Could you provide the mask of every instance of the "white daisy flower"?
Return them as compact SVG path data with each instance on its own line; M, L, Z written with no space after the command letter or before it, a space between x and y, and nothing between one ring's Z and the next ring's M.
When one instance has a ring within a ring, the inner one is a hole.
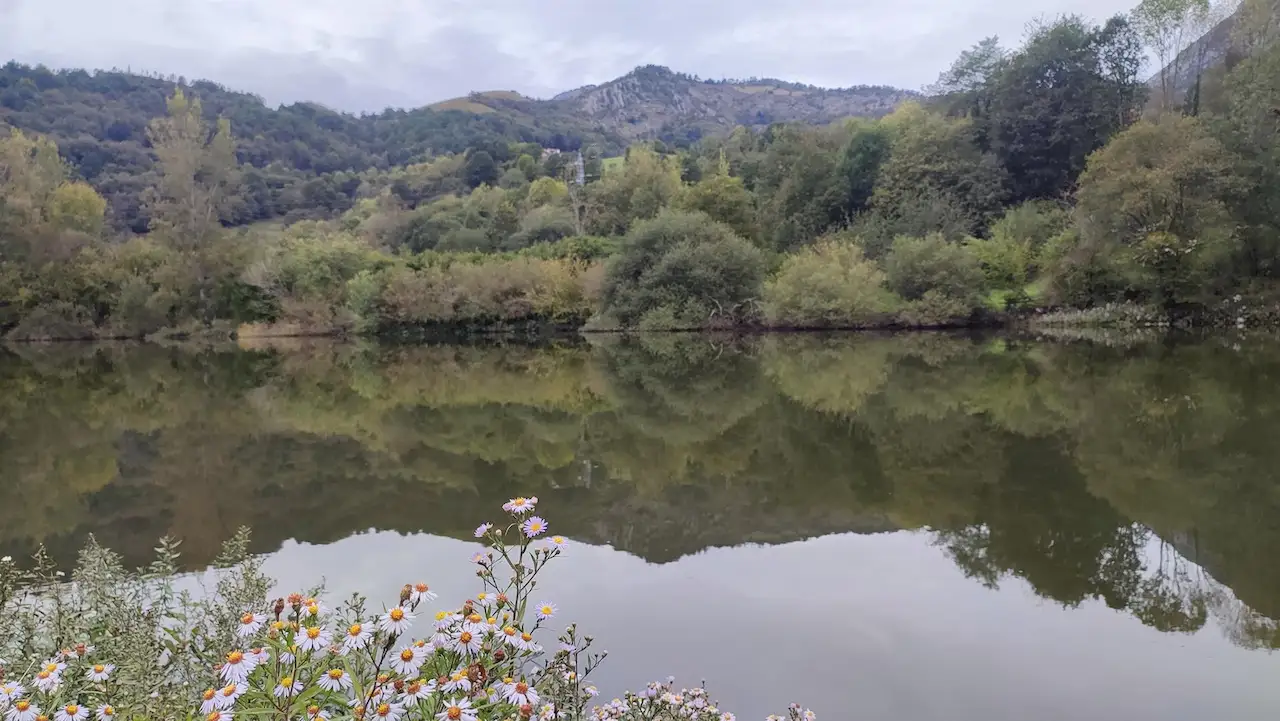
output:
M462 698L444 702L447 704L436 716L437 721L477 721L477 712L472 708L469 699Z
M435 628L438 630L445 630L462 618L459 614L447 611L440 611L435 616Z
M535 653L541 650L541 646L535 643L531 634L527 632L523 632L516 637L512 642L519 650L531 652Z
M549 548L560 548L562 549L568 545L568 541L565 537L557 535L551 537L547 540Z
M407 631L414 617L403 608L398 606L389 610L380 618L378 626L381 630L394 635L401 635Z
M75 704L69 704L56 711L54 717L55 721L85 721L89 714L89 708Z
M92 682L98 683L106 681L114 670L115 666L111 664L98 664L89 668L86 672L86 678Z
M55 656L55 657L45 662L41 669L55 675L65 669L67 664L61 660L61 656ZM70 654L74 652L66 652Z
M97 721L113 721L116 715L114 707L109 704L103 704L96 709L95 716Z
M558 610L557 606L553 603L549 602L542 602L536 608L536 612L538 620L546 620L552 618Z
M13 703L6 713L6 718L10 721L34 721L40 713L40 708L30 701L25 699L19 699Z
M513 683L503 684L501 690L505 699L514 706L529 705L537 705L539 701L539 697L536 691L530 687L526 681L522 680Z
M438 650L451 647L453 637L449 633L442 631L438 631L431 637L430 642L431 647Z
M327 629L313 626L303 628L295 638L299 650L303 652L310 652L319 651L328 647L331 642L331 636Z
M55 692L60 686L62 680L60 674L52 673L47 670L42 670L35 677L33 684L39 691L48 694Z
M588 686L584 688L586 693L589 697L596 697L599 693L598 689L594 686Z
M545 532L547 528L547 522L542 518L538 516L533 516L525 520L521 525L521 531L529 538L534 538Z
M292 664L297 658L298 648L296 644L290 646L285 650L280 652L279 657L279 662L282 664Z
M304 687L303 683L290 676L286 676L282 678L273 691L273 695L280 698L290 697L302 691Z
M317 684L322 688L329 691L334 692L344 691L351 688L352 682L350 675L341 669L334 668L329 670L318 679Z
M355 623L348 627L345 634L342 646L342 655L354 650L363 650L368 644L372 635L370 631L360 623Z
M254 661L256 665L262 665L270 660L270 653L265 648L259 647L255 647L246 652L249 657Z
M499 640L511 646L515 647L517 646L515 642L520 636L520 632L512 626L508 625L502 628L499 632Z
M369 721L397 721L403 713L403 708L396 704L382 702L372 709L368 715Z
M216 697L215 709L221 709L223 710L232 708L236 702L248 689L247 684L243 682L237 683L230 683L218 690Z
M478 565L485 566L489 564L490 560L489 556L484 552L476 552L471 557L471 562Z
M437 682L434 678L430 680L416 679L405 684L403 692L406 698L418 701L424 700L436 691Z
M262 614L255 614L247 611L240 619L240 622L236 630L237 637L242 638L247 638L251 637L259 631L266 621L266 616Z
M482 635L490 632L495 629L491 619L487 619L479 614L474 613L467 617L463 625L462 629L476 635Z
M92 653L96 650L95 646L79 643L74 646L73 651L76 656L82 658Z
M390 664L391 668L401 675L407 677L416 675L423 662L423 655L418 649L412 648L404 648L391 660Z
M201 700L200 713L205 716L220 707L220 701L218 695L218 690L211 688L207 688L201 695Z
M563 716L563 712L558 712L554 703L547 703L542 706L539 712L539 721L550 721L553 719L561 718Z
M204 721L231 721L235 713L229 710L221 709L219 710L214 710L205 717Z
M416 583L411 590L410 603L416 603L433 601L437 599L437 594L430 590L429 584L421 583Z
M454 693L459 692L470 693L472 685L465 670L459 670L450 675L447 681L443 686L443 691L447 693Z
M735 715L729 712L726 712L720 715L720 721L736 721Z
M329 721L330 717L330 713L328 711L314 705L309 707L306 712L306 717L307 721Z
M474 536L477 538L483 537L493 527L493 523L488 523L486 522L477 527L474 532Z
M236 650L227 654L221 670L221 678L230 684L238 684L244 682L252 671L257 667L258 663L256 656L251 656L240 650Z
M26 690L21 684L7 683L0 686L0 700L7 702L11 702L23 696Z
M469 655L475 655L479 653L482 647L482 639L480 634L464 630L458 636L453 642L452 649L457 652Z
M326 606L315 598L307 598L302 609L303 616L314 618L326 613L328 610Z

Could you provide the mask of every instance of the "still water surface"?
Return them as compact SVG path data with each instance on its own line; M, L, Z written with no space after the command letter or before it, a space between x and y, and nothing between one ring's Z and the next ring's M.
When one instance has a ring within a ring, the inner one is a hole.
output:
M1280 562L1280 339L1218 338L1109 345L919 334L906 336L603 339L581 344L396 347L304 343L226 350L70 345L0 349L0 552L27 555L41 542L69 563L89 533L141 565L161 534L180 536L187 565L201 569L236 526L250 525L270 572L288 589L324 580L334 598L356 590L388 599L404 581L425 578L450 599L472 592L471 530L513 494L536 494L553 530L574 540L571 553L548 570L546 594L611 652L596 681L607 695L671 673L689 685L704 679L725 707L751 719L802 700L826 719L1218 719L1247 721L1280 718Z

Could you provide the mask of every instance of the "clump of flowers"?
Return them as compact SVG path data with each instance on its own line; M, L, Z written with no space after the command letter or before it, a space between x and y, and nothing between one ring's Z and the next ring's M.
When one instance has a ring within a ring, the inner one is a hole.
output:
M482 589L474 596L437 610L431 606L438 598L426 582L405 583L394 606L373 611L358 594L332 610L312 591L267 601L255 563L221 580L212 600L175 599L163 583L135 598L154 625L144 643L146 663L130 660L128 669L97 658L93 645L82 644L63 650L30 670L23 682L0 685L0 711L11 721L110 721L115 717L190 717L196 710L205 721L230 721L258 717L293 721L496 721L582 719L633 721L734 721L734 715L721 711L702 688L673 690L671 679L590 709L598 692L587 680L605 657L572 623L548 644L559 609L554 602L535 595L540 572L569 545L561 536L546 537L549 522L533 513L539 499L521 497L502 506L509 516L503 523L485 523L474 531L488 546L472 558ZM127 682L117 695L116 676L152 678L156 691L142 695L138 682ZM788 721L813 721L812 713L793 706ZM155 699L185 698L185 704L163 709ZM137 659L136 643L118 644L127 659ZM90 635L103 629L93 624Z

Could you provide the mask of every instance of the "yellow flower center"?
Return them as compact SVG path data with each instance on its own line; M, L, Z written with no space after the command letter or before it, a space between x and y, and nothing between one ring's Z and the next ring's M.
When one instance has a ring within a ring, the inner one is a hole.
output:
M386 703L382 703L377 707L376 711L377 715L384 717L390 714L391 709L390 705Z
M474 624L480 623L484 618L478 614L474 614L469 615L467 619L470 622Z
M221 690L222 695L226 697L230 697L234 695L237 690L235 684L229 684Z
M344 673L341 669L332 669L327 672L328 677L334 680L339 680L343 677Z
M79 707L74 704L70 704L65 707L65 714L75 716L79 711Z
M389 616L391 620L397 622L401 621L405 617L405 613L402 609L397 607L393 609L389 612Z
M410 649L404 649L400 655L401 660L405 662L409 662L413 660L416 654Z
M15 705L16 710L20 712L25 712L29 709L31 705L29 701L23 700L19 700Z
M307 708L307 713L312 716L317 716L321 710L318 706L312 705Z
M211 688L205 690L202 694L202 699L206 701L212 700L217 692Z
M445 611L438 611L435 617L436 621L443 621L449 616L449 612Z
M414 588L417 592L421 593L425 593L429 591L429 586L424 583L417 583Z
M459 636L459 640L462 644L466 644L470 643L473 637L471 633L463 631Z
M37 674L37 677L41 680L45 680L50 678L52 674L48 671L42 671Z
M561 536L555 536L551 539L554 544L561 545L565 543L566 539Z
M505 635L512 637L516 635L516 631L513 627L509 626L505 626L502 630Z
M105 716L114 716L114 708L109 705L105 705L100 710L101 714Z
M491 625L496 624L496 618L492 617L487 618L487 623Z
M227 656L227 661L232 664L238 664L242 662L244 658L244 654L239 651L232 651Z
M100 664L93 666L93 671L97 674L101 674L105 672L105 666Z
M254 616L250 613L245 613L241 618L242 624L247 625L252 624L254 620Z
M528 686L526 682L521 682L516 684L515 689L517 693L522 694L526 694L528 690Z
M53 663L50 663L45 666L45 670L50 673L57 672L58 668L57 664Z
M206 716L206 721L219 721L222 716L221 712L215 710Z
M292 687L294 682L292 677L286 676L281 679L280 685L287 688Z
M526 632L521 634L521 637L523 641L528 642L532 641L532 635Z
M452 720L456 721L461 718L462 714L462 709L457 706L450 706L447 711L447 717Z
M406 687L406 693L410 694L410 695L418 693L422 687L422 683L416 680L409 683Z
M320 628L316 627L311 627L307 629L307 637L312 640L317 639L320 635Z
M354 637L358 636L362 633L362 628L361 624L354 624L349 627L348 632L349 636Z
M555 610L549 605L545 605L541 607L542 614L547 615L551 615Z

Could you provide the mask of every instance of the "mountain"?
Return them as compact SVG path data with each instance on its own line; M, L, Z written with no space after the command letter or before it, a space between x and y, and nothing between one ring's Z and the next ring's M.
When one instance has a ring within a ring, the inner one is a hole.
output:
M829 89L772 79L721 81L702 80L661 66L647 65L609 82L570 90L547 100L534 100L509 92L478 93L437 104L433 108L454 109L481 114L506 112L586 119L603 132L628 140L655 139L680 142L727 130L739 125L760 127L776 122L804 122L822 125L849 116L880 117L903 101L919 95L912 91L883 86L858 86L840 89Z
M241 163L246 166L244 201L232 221L236 225L275 218L325 217L346 209L363 179L357 174L419 162L444 154L483 148L500 163L506 160L513 142L569 151L593 145L603 156L617 155L636 139L659 139L679 145L741 125L759 126L788 121L826 123L851 115L881 116L914 93L881 86L829 90L775 80L704 81L657 66L645 66L611 82L572 90L547 100L530 99L512 91L482 92L413 110L388 109L379 113L355 115L304 102L270 108L256 95L235 91L210 81L112 71L58 70L10 62L0 67L0 133L7 127L51 137L76 174L93 185L108 201L112 226L142 232L148 226L142 191L155 182L155 161L147 139L148 122L166 113L166 99L178 88L200 100L207 118L229 118Z

